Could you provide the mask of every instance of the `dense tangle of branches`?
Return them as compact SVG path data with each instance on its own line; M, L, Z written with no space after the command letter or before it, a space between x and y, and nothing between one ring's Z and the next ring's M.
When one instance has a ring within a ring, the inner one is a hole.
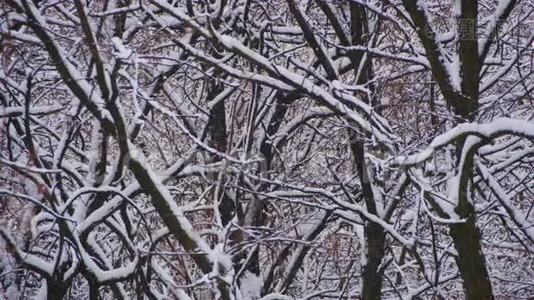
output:
M0 299L359 299L490 299L502 297L521 299L534 296L534 105L534 4L527 0L349 0L345 1L305 0L3 0L0 9Z

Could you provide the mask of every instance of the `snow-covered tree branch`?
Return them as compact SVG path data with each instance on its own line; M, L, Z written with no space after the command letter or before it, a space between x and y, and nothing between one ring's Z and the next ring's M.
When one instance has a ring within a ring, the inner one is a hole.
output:
M0 299L398 299L528 299L534 296L534 120L534 60L534 5L526 0L475 1L355 0L193 0L5 0L0 6Z

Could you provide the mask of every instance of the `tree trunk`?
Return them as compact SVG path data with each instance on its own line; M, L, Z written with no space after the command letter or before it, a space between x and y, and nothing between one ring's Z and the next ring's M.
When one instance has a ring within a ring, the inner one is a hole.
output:
M476 226L474 217L471 217L464 223L453 224L449 226L451 235L453 239L455 247L458 253L456 260L462 278L464 283L464 287L466 294L466 299L494 299L492 292L491 284L487 270L484 257L482 253L480 241L480 233ZM471 211L474 212L471 207Z
M366 222L364 226L366 249L365 253L366 257L363 265L362 278L362 299L380 299L383 277L379 267L382 261L384 254L385 239L386 235L381 225L371 222ZM376 204L365 162L363 144L360 140L351 145L352 150L358 174L359 174L363 197L368 211L373 214L377 214Z
M362 266L362 280L361 295L362 299L380 299L383 278L382 273L379 269L381 263L384 255L385 239L386 235L383 229L380 225L373 222L366 222L364 230L366 242L365 249L366 260ZM363 196L368 212L376 215L377 212L375 199L367 170L367 166L365 160L365 153L364 142L358 139L355 133L355 141L351 146L359 178ZM366 45L369 32L367 24L367 15L363 7L355 3L350 3L351 23L351 41L352 45ZM354 66L354 72L357 77L358 84L368 84L374 76L373 75L372 61L369 57L365 61L361 73L358 70L364 58L362 53L355 53L351 54L351 59ZM361 95L365 102L370 103L373 101L366 95ZM369 89L373 90L372 84Z
M482 252L481 245L481 235L476 225L476 213L474 208L469 199L469 184L472 178L474 149L470 151L466 154L466 158L461 170L458 200L458 204L455 210L459 217L466 220L466 222L453 224L449 225L450 233L458 254L456 261L463 281L467 299L494 299L491 284L486 266L485 258ZM460 162L462 150L465 141L463 138L457 145L457 149L458 161Z
M66 286L69 286L60 282L49 280L47 280L47 299L50 300L62 300L66 292Z
M367 261L363 268L362 279L362 291L361 298L371 300L376 299L380 299L383 276L382 272L378 269L381 263L384 255L385 237L385 233L382 227L375 223L369 223L365 228Z

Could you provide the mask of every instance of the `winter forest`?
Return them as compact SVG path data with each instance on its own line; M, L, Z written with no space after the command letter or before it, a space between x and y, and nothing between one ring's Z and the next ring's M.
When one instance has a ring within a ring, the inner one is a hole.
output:
M0 0L0 299L175 299L179 300L418 299L534 299L534 3L530 0Z

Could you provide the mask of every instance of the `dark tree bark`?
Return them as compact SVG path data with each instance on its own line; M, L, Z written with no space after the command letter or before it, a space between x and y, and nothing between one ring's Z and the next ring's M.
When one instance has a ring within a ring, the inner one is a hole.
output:
M430 63L432 73L447 103L457 115L460 122L473 121L477 112L479 95L481 57L478 51L477 27L478 9L478 1L461 1L461 13L457 22L470 22L474 25L473 32L468 32L474 36L459 36L458 47L460 61L461 91L456 91L450 81L444 66L439 60L440 54L438 43L433 37L432 28L425 14L420 8L415 0L403 0L403 4L411 17ZM492 287L481 245L481 239L479 230L476 225L475 210L469 198L468 188L473 175L473 162L474 150L466 154L465 160L460 167L461 176L458 194L458 203L454 211L462 218L466 218L466 222L449 225L450 233L458 253L457 264L462 278L467 299L493 299ZM456 152L458 165L462 160L462 151L465 145L465 139L461 138L456 144ZM512 10L509 6L506 10ZM513 0L510 6L514 5Z
M366 221L364 231L366 241L365 250L366 262L362 267L362 299L380 299L383 279L383 272L380 268L384 255L386 234L382 226L374 222ZM359 176L362 193L368 212L377 215L376 203L367 169L367 165L365 159L365 148L363 139L358 138L355 133L355 140L351 147L357 172ZM353 46L365 46L369 39L368 21L365 9L361 5L354 3L350 3L351 27L351 42ZM356 77L360 73L357 79L359 84L367 84L372 80L373 76L372 60L370 58L364 59L362 52L355 52L350 55ZM365 102L371 103L372 99L366 95L362 95ZM361 68L361 72L357 71Z

